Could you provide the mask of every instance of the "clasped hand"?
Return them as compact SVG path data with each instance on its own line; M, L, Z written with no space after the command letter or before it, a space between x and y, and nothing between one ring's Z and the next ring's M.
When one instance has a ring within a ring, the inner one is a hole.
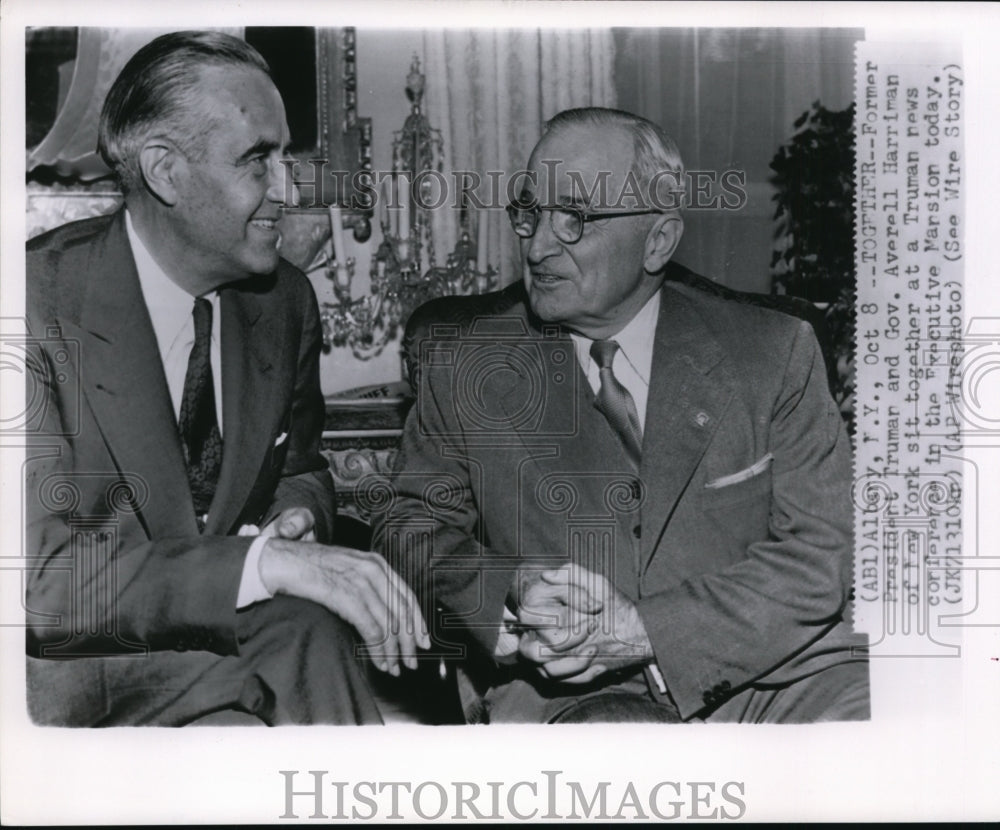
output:
M635 605L605 578L574 563L562 567L530 574L521 589L520 601L516 612L520 635L518 650L522 658L535 665L543 677L569 684L585 684L607 672L645 663L653 656L651 644Z

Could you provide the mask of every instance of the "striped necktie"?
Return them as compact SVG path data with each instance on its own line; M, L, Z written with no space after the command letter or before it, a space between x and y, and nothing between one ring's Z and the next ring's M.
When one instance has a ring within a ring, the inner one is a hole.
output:
M590 355L599 368L600 386L595 403L620 438L630 459L638 470L641 457L642 431L635 403L630 393L615 377L612 367L614 358L620 347L615 340L597 340L591 344Z

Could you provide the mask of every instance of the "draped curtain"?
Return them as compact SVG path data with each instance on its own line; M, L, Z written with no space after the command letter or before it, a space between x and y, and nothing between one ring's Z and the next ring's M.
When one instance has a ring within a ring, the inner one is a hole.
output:
M109 175L109 170L97 152L97 129L100 111L104 100L115 78L136 51L157 36L173 29L123 28L101 28L83 27L78 30L77 55L63 105L52 128L40 144L28 152L27 173L39 166L51 166L59 176L88 181ZM240 35L241 29L229 28L218 30Z
M746 172L748 203L740 210L689 210L686 216L686 230L675 258L689 267L734 288L767 292L770 288L769 266L774 230L770 161L780 145L792 137L794 120L818 100L829 109L844 109L853 101L853 43L864 38L863 30L831 29L623 29L615 30L615 75L619 105L659 123L677 142L687 170L721 173L733 169Z
M492 193L487 171L503 171L502 184L512 172L523 169L545 121L565 108L585 106L616 106L616 93L613 79L614 39L610 30L430 30L423 35L427 81L426 108L429 121L441 130L444 146L444 173L450 185L455 171L474 171L485 181L477 193L483 202L494 207L471 216L471 231L475 239L477 221L484 216L488 224L489 263L499 268L502 285L519 278L516 242L500 206L506 203L506 192ZM432 221L437 259L440 263L458 240L460 212L448 207L435 212Z

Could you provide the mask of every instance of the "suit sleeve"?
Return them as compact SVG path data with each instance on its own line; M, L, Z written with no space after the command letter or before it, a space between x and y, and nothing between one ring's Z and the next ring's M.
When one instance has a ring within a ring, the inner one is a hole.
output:
M418 399L406 420L385 509L374 514L373 546L385 555L390 565L406 580L420 600L437 645L451 645L470 642L479 656L491 659L499 634L505 598L516 572L516 564L482 543L478 537L478 511L470 464L464 460L464 443L453 408L444 404L453 393L445 373L414 372ZM418 357L433 360L428 354L444 351L431 341L425 341L425 354ZM417 366L418 356L410 349L411 366ZM419 335L411 340L420 343Z
M29 653L38 656L106 656L143 650L194 649L232 655L238 651L236 598L243 562L252 539L248 537L179 536L150 540L142 531L136 514L142 501L164 495L143 491L143 482L121 475L104 460L98 465L90 448L104 445L94 420L79 415L80 400L72 400L76 383L54 384L55 366L44 349L38 350L29 382L38 398L38 420L32 424L25 467L26 557L25 591Z
M829 393L824 364L810 326L802 323L792 344L768 430L769 449L774 458L768 539L749 545L745 558L724 570L684 581L681 585L641 598L637 605L664 676L683 717L689 717L706 705L706 691L715 688L728 692L763 677L803 651L840 621L849 595L852 547L852 516L850 499L851 457L848 438L839 413Z

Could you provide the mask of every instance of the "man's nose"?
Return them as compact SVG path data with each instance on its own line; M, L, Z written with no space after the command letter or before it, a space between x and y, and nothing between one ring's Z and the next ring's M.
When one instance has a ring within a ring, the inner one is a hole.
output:
M552 229L551 212L547 211L541 211L535 232L533 236L524 241L527 245L526 258L529 265L537 265L547 258L558 254L562 249L562 244L555 235Z
M268 189L266 195L269 200L276 203L282 204L286 207L296 207L299 203L299 193L292 176L292 170L295 161L291 159L280 159L272 163L269 175Z

